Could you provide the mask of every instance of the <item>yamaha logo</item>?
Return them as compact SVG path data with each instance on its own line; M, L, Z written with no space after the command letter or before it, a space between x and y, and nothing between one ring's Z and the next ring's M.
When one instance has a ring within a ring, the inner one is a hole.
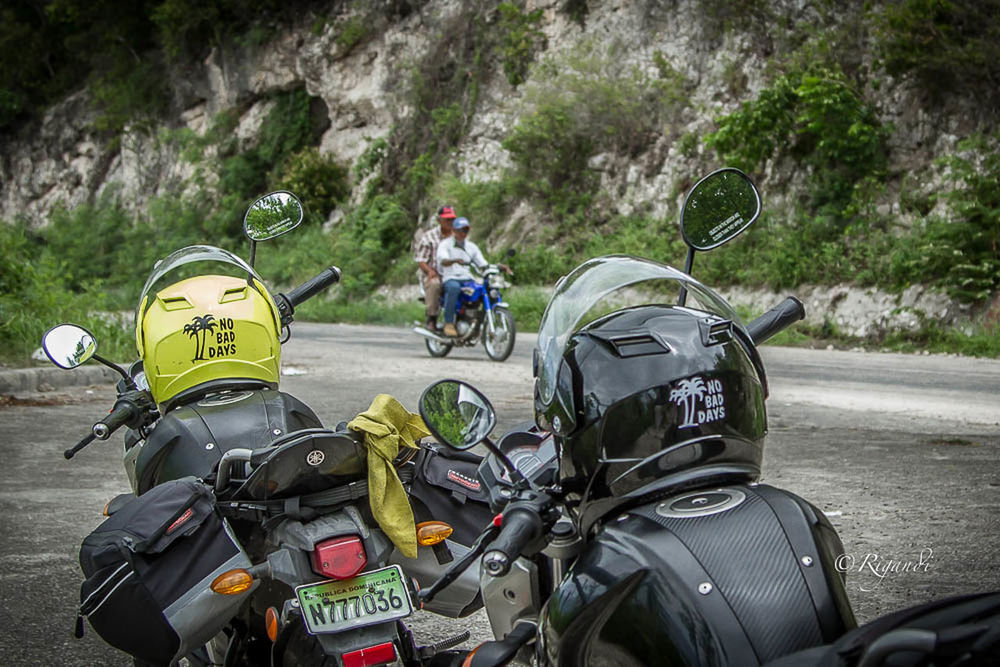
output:
M307 464L314 467L319 465L325 460L325 455L322 451L318 450L312 450L307 454L306 459Z

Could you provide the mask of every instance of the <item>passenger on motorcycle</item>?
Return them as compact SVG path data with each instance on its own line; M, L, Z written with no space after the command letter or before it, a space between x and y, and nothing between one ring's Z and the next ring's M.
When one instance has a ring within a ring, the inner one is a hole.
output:
M450 237L452 221L457 217L452 206L443 206L438 209L437 220L440 226L424 233L420 238L415 250L414 257L419 267L419 276L424 293L425 303L426 327L432 331L437 328L437 318L440 308L440 298L442 286L440 271L436 258L436 253L439 245L443 239Z
M457 336L455 325L458 296L464 282L471 280L473 277L468 267L470 263L481 269L486 268L488 263L476 244L468 240L470 225L466 218L460 217L452 221L452 236L441 241L437 251L437 261L440 267L445 297L444 309L445 323L443 333L447 336ZM501 269L510 273L510 268L503 264L498 264Z

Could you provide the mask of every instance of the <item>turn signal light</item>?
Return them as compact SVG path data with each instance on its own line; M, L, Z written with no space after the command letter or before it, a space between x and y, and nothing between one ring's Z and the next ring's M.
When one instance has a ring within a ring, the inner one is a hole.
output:
M313 553L313 569L320 574L338 580L350 579L357 575L368 564L364 546L359 536L355 535L350 535L331 539L315 545Z
M420 546L432 546L443 541L453 533L453 528L449 525L440 521L427 521L416 524L417 537L417 541Z
M388 642L352 652L342 654L342 660L344 667L369 667L394 662L397 658L395 648L392 642Z
M461 664L461 667L470 667L473 659L478 651L484 644L480 644L473 649L466 657Z
M253 584L253 577L247 570L242 568L226 572L218 576L212 583L210 587L215 593L226 595L240 594L250 589Z
M279 633L280 625L277 609L274 607L270 607L266 610L265 617L265 622L266 632L268 637L272 643L276 641Z

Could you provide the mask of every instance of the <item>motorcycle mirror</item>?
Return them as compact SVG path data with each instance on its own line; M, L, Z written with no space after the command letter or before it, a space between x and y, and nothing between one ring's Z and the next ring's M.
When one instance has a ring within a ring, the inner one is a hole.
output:
M295 195L286 191L277 191L265 195L256 200L248 209L244 219L244 232L250 240L256 242L272 239L288 232L295 228L302 222L304 215L303 205Z
M94 357L97 349L97 341L91 333L82 327L71 324L60 324L47 331L42 338L42 346L49 359L57 366L64 369L72 369L77 367Z
M474 387L464 382L448 379L439 381L426 388L419 399L418 408L425 424L438 441L457 450L465 450L482 443L493 453L508 471L515 482L535 489L534 484L523 476L506 454L487 437L496 424L496 414L488 399Z
M57 366L64 369L74 369L92 358L117 372L125 381L125 385L130 389L136 389L135 381L126 371L116 364L96 354L97 346L96 338L85 328L72 324L62 324L54 327L45 333L42 339L42 347L49 359Z
M493 408L487 398L469 384L454 380L441 380L426 388L419 401L419 411L430 432L442 443L457 450L466 450L484 441L495 426L496 416Z
M739 235L757 219L761 211L761 200L757 189L746 174L736 168L724 168L710 174L699 181L687 195L681 213L681 227L683 238L691 249L703 251L718 247Z

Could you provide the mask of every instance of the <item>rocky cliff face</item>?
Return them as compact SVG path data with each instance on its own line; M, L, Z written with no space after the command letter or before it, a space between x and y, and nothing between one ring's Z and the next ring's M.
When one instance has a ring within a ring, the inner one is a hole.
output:
M344 14L317 32L306 25L285 29L262 47L214 51L203 63L175 76L173 87L182 110L164 129L186 128L200 135L206 132L215 113L235 109L239 118L234 131L241 142L252 143L269 108L268 93L300 87L324 104L330 127L321 138L320 151L350 164L367 149L370 140L388 136L394 125L412 113L400 95L406 65L433 51L441 29L463 9L461 0L432 0L391 21L382 19L366 40L347 48L338 41L338 28L349 14ZM703 148L681 150L680 136L712 130L714 117L732 110L766 84L768 55L776 47L765 28L719 30L700 2L684 0L669 2L617 0L590 1L583 25L563 10L563 0L530 0L526 10L541 9L547 55L568 52L587 40L599 45L615 39L628 43L627 58L639 67L654 71L654 54L659 52L688 83L688 105L638 157L603 153L590 158L590 166L600 172L603 188L616 194L612 205L625 216L640 208L660 217L678 206L678 186L704 173L715 158ZM95 115L84 90L51 109L40 122L0 141L0 219L27 218L33 225L43 225L54 206L75 207L113 187L127 206L140 210L151 197L184 191L194 168L181 159L179 146L158 130L132 128L112 142L90 130ZM952 150L959 136L975 122L974 114L937 113L923 106L905 86L891 83L882 91L884 120L895 123L892 171L899 173L924 169L934 157ZM453 156L457 172L469 179L489 178L510 161L500 143L516 120L520 103L533 82L514 88L499 69L482 90L471 128ZM952 317L959 311L938 294L919 288L901 297L864 290L872 304L843 328L852 333L869 334L871 326L906 326L917 309L935 317ZM792 193L797 174L770 164L759 188ZM793 24L817 10L807 0L773 0L777 13ZM499 235L530 239L531 208L521 205ZM814 301L830 304L856 299L847 287L816 291ZM773 301L768 295L754 295L753 300Z

